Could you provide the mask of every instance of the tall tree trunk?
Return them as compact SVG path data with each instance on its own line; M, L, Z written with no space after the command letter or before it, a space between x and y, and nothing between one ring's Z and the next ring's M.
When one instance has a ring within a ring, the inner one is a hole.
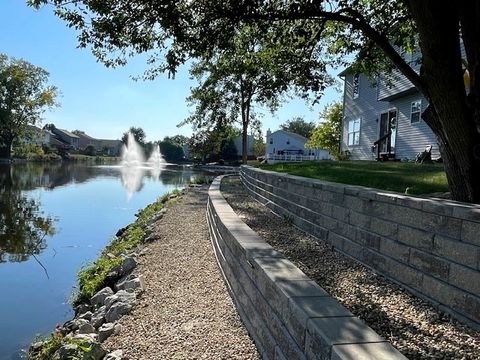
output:
M0 146L0 159L10 159L11 157L11 151L13 140L14 139L7 138L9 139L4 139L4 143L1 145Z
M422 71L421 75L427 87L426 97L430 104L430 109L424 115L425 120L437 137L445 168L452 198L459 201L480 203L480 158L476 155L480 142L480 137L474 117L475 111L468 102L463 81L460 46L458 33L459 19L457 6L454 2L433 0L426 0L422 1L410 0L410 5L419 33L420 46L422 53Z
M250 103L249 101L245 102L242 101L242 162L243 164L247 164L248 156L248 128L249 124L250 108Z

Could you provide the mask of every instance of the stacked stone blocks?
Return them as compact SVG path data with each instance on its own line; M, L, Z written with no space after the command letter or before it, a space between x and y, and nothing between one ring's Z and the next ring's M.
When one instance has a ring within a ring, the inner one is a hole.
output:
M376 271L401 284L414 293L430 301L436 306L474 327L480 327L480 207L448 200L423 198L360 187L326 182L242 166L241 173L242 181L250 194L278 214L289 218L301 229L331 244L338 250L372 268Z
M406 359L399 352L346 309L282 255L261 239L258 235L239 219L220 193L219 188L220 181L218 177L210 187L207 215L212 242L217 259L238 310L263 359Z

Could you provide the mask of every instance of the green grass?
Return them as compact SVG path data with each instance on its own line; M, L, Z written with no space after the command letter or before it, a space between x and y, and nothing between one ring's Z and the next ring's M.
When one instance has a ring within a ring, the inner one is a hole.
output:
M443 165L441 164L421 164L397 162L348 161L321 161L319 162L283 163L271 165L261 165L262 169L287 173L299 176L346 184L357 185L415 195L449 191Z
M63 346L69 344L76 345L77 347L78 356L76 356L71 360L78 359L78 360L91 358L90 353L92 351L92 347L84 340L75 340L70 338L59 336L53 334L45 338L38 337L34 342L40 341L42 342L42 346L38 353L29 353L29 359L38 360L48 360L52 359L55 352Z

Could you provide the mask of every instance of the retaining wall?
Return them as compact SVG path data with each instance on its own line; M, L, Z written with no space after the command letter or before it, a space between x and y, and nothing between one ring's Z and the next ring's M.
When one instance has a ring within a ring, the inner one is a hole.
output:
M211 238L216 257L239 313L247 329L254 340L263 359L293 360L298 359L344 359L369 360L407 359L386 341L347 310L283 256L260 238L256 233L240 220L222 196L219 189L221 177L215 179L210 188L207 210L207 216Z
M297 227L331 244L339 251L357 260L398 283L419 296L430 301L441 310L476 328L480 327L480 206L439 199L420 198L355 186L326 182L242 166L241 179L251 195L280 215L289 216Z

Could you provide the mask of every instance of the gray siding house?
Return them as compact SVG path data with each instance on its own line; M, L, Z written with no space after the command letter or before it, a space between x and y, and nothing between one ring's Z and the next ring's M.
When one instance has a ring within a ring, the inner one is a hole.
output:
M428 145L432 145L432 159L440 157L438 146L435 136L431 130L421 118L421 114L428 104L424 98L404 76L398 74L390 83L380 79L374 84L365 76L361 74L353 74L348 69L340 74L344 79L343 114L343 121L341 143L341 151L350 151L352 160L384 160L388 159L409 160L415 159L417 153L424 151ZM419 66L412 65L413 69Z

